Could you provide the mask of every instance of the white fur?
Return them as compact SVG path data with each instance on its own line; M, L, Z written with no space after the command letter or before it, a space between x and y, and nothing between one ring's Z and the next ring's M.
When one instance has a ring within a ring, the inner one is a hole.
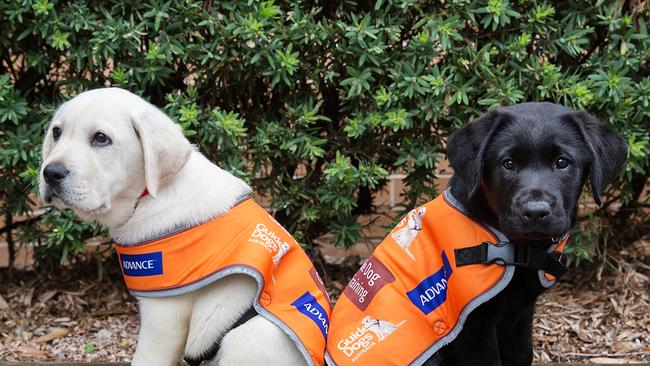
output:
M239 197L250 192L250 188L242 181L213 164L191 146L183 136L179 127L160 111L139 97L122 89L108 88L85 92L64 104L56 111L43 144L43 168L51 163L63 163L70 172L59 189L50 188L41 178L40 187L41 197L58 207L70 207L83 219L96 221L107 226L115 241L127 245L158 237L177 228L192 226L209 220L228 211ZM232 275L191 293L167 298L139 298L141 325L137 346L132 365L176 365L183 354L193 356L203 355L252 302L256 291L254 280L243 275ZM226 334L219 352L211 365L304 365L304 360L292 341L276 326L259 315ZM112 145L99 147L89 145L93 135L100 130L112 139ZM61 137L55 142L51 136L54 125L62 129ZM139 198L146 187L150 195Z

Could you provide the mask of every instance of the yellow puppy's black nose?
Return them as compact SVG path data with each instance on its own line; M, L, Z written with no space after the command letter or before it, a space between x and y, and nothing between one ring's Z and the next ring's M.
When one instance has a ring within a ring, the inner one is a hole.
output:
M63 180L69 173L68 169L63 165L59 163L51 163L46 166L43 171L43 175L46 183L52 186L56 186L60 184Z

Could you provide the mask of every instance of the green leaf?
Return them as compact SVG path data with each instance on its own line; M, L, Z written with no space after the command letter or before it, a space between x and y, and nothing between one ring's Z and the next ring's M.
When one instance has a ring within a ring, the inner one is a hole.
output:
M93 343L86 343L84 346L84 351L87 353L93 353L95 351L96 347Z

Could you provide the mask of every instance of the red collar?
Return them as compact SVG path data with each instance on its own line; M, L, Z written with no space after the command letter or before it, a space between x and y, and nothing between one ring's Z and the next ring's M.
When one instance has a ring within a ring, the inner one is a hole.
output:
M143 191L136 201L134 206L134 210L136 209L138 205L140 200L144 197L148 195L149 195L149 193L146 187L145 187Z

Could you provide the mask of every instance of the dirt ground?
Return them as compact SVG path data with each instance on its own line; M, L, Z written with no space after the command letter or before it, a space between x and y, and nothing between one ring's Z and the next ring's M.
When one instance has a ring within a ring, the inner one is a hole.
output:
M88 264L62 270L56 274L45 275L31 272L0 273L0 361L129 361L134 350L138 329L137 306L134 298L128 295L111 261L104 262L105 276L101 283L97 276L97 263L92 261ZM580 270L573 269L555 286L544 294L538 302L534 331L536 362L576 362L616 364L650 360L650 239L622 252L609 254L605 262L583 266ZM328 279L330 293L335 300L359 265L361 256L328 257L327 272L335 275Z

